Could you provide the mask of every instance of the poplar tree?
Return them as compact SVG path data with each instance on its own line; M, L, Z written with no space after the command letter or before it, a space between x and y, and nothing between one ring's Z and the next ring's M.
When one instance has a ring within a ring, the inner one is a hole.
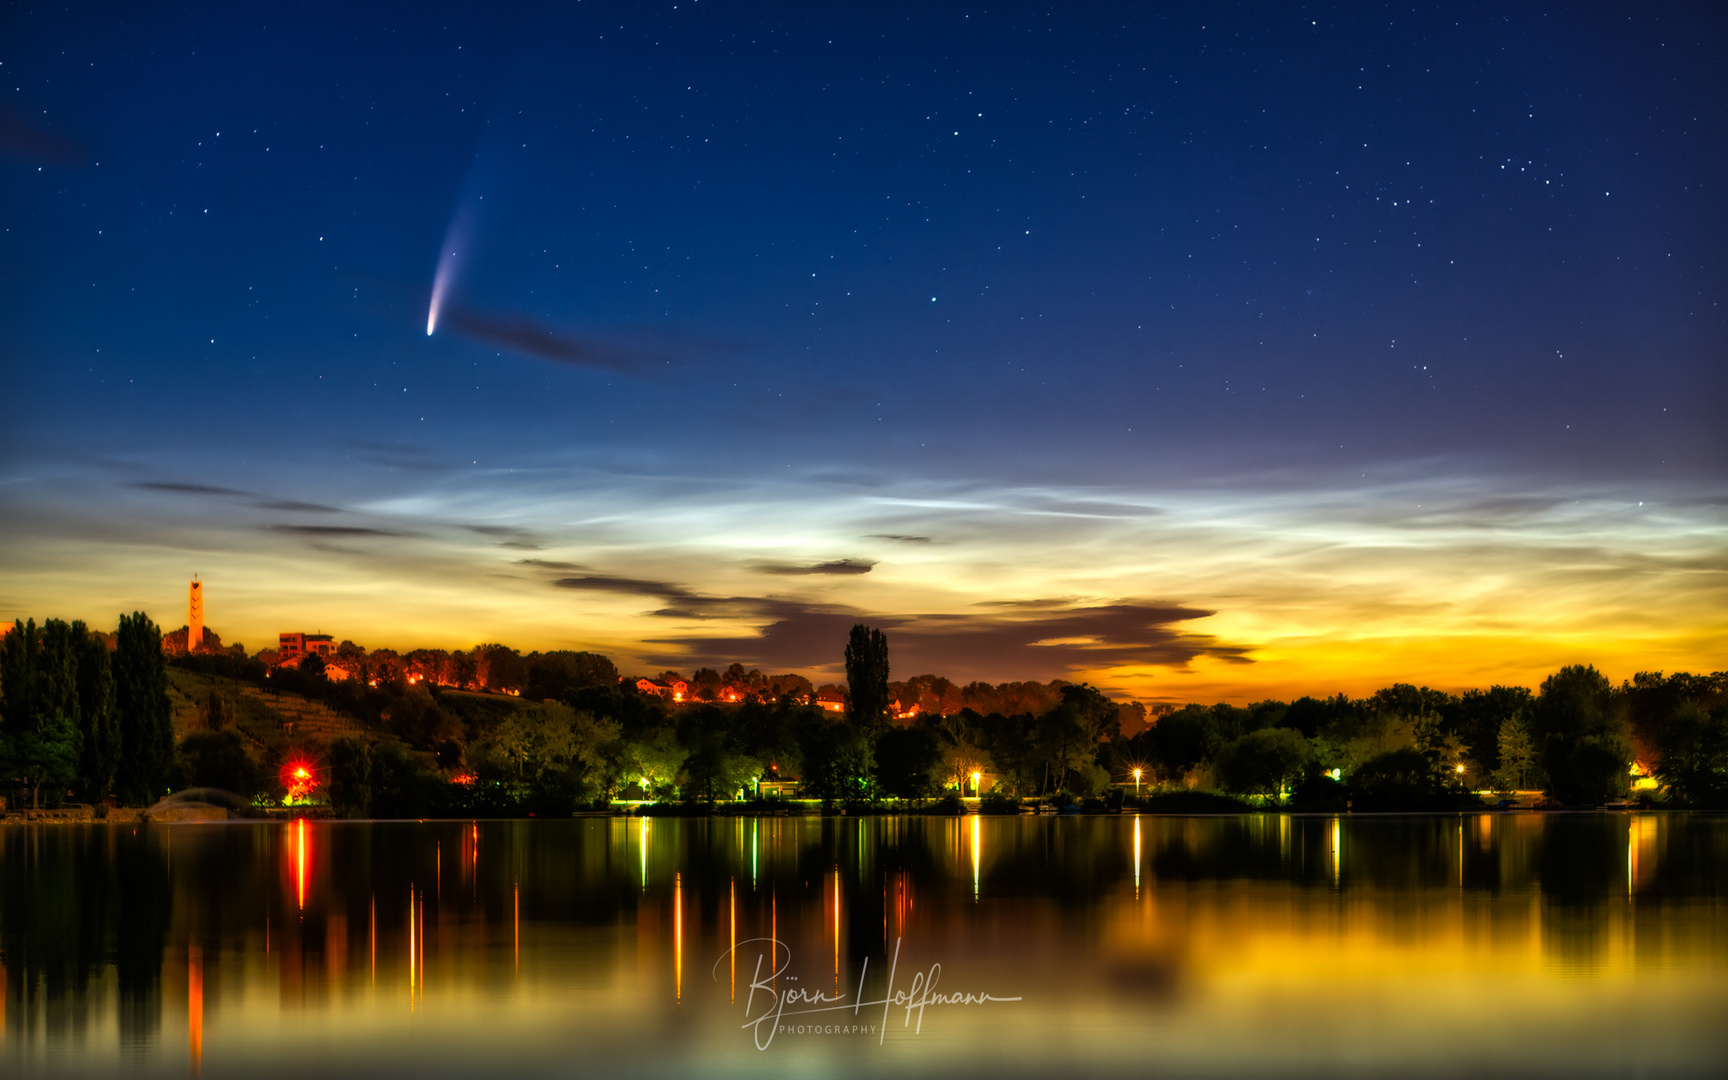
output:
M845 665L849 687L851 718L854 724L873 736L887 728L889 716L889 656L885 635L879 630L860 624L853 626L845 653Z
M30 789L32 806L40 807L42 787L63 788L75 779L77 738L76 725L78 702L71 627L58 620L48 620L40 630L31 619L21 626L15 625L0 643L0 769Z
M141 611L120 618L113 664L113 675L121 754L114 787L124 800L135 805L148 804L161 795L174 754L171 704L168 697L166 668L160 629Z
M77 788L81 798L93 804L101 801L112 789L120 758L121 743L110 652L104 640L79 621L72 624L78 698L78 743Z

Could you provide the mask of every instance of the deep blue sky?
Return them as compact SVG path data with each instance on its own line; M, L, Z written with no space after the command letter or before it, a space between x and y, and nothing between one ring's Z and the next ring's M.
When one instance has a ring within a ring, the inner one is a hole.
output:
M1104 6L679 3L674 4L5 6L1 15L0 452L16 551L132 537L150 521L249 536L270 525L426 535L388 514L532 530L540 550L576 540L558 530L626 513L583 501L642 479L660 508L693 502L682 532L615 540L617 551L698 538L710 484L741 484L765 507L912 485L1078 492L1351 492L1353 482L1467 486L1474 501L1565 499L1585 488L1718 509L1727 459L1728 21L1716 5L1447 4ZM75 568L19 555L0 600L33 609L67 595ZM425 335L432 274L447 235L460 250L449 318ZM1088 595L1194 600L1167 579ZM818 542L809 559L887 556ZM373 516L344 525L293 500Z

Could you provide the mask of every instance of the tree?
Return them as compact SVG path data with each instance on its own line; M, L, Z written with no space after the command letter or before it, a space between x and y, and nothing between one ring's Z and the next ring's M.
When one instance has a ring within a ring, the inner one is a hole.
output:
M887 728L889 718L889 654L885 635L879 630L860 624L853 626L845 653L845 664L851 704L850 716L853 723L872 736Z
M804 729L801 744L803 764L802 791L828 802L870 800L874 794L874 759L871 733L848 721L835 722L819 716Z
M922 799L933 793L938 783L938 773L943 761L942 742L933 726L921 725L890 728L877 740L876 757L878 782L886 795L905 799Z
M484 688L499 692L520 691L526 682L527 666L523 659L512 649L500 644L484 644L476 648L473 653L477 680Z
M1295 784L1301 779L1305 767L1313 755L1313 748L1300 731L1288 728L1268 728L1252 732L1224 746L1213 763L1220 781L1225 790L1247 794L1280 795L1286 786Z
M1061 791L1066 787L1069 774L1094 762L1097 747L1077 709L1059 705L1038 718L1033 740L1044 765L1044 790Z
M1710 711L1694 699L1678 702L1664 719L1657 748L1661 755L1656 774L1680 800L1695 806L1718 808L1728 802L1728 706L1720 705Z
M231 729L217 732L201 732L190 734L183 740L179 749L189 786L214 788L248 798L259 786L259 767L239 732Z
M1350 788L1360 808L1375 810L1418 810L1430 808L1441 794L1441 782L1430 756L1412 747L1392 751L1378 755L1361 766L1350 776Z
M79 797L92 804L101 801L112 788L121 752L120 734L110 653L103 638L75 620L73 625L78 701L78 749L77 786Z
M954 741L945 741L938 764L938 776L944 788L951 785L963 795L968 794L972 775L994 772L994 766L987 751L973 741L970 732L964 732Z
M113 661L113 672L121 751L115 784L123 799L134 805L147 804L163 794L165 780L174 758L174 742L171 705L168 697L166 667L159 628L141 611L120 618Z
M610 689L618 684L618 672L611 660L597 653L560 650L531 655L526 662L526 682L522 689L522 696L535 700L560 699L572 691L590 687Z
M358 737L346 736L333 741L326 751L325 760L327 768L326 793L334 812L340 816L354 818L368 817L371 811L372 795L371 777L372 769L372 756L368 744Z
M1037 723L1035 741L1044 758L1051 785L1058 791L1067 786L1070 773L1077 774L1095 765L1100 740L1120 735L1119 713L1115 704L1091 686L1082 684L1061 687L1061 703L1041 716ZM1089 775L1085 786L1093 786Z
M1492 776L1497 791L1513 791L1525 789L1535 760L1535 751L1526 722L1521 715L1512 715L1501 721L1497 737L1497 755L1499 766Z
M66 623L50 619L39 631L33 620L12 628L0 642L0 734L0 768L32 790L32 806L40 806L42 786L62 790L76 779L78 702L74 633Z
M1532 733L1553 794L1568 804L1596 805L1627 792L1632 755L1629 730L1623 702L1607 679L1592 666L1570 666L1543 681L1532 713Z
M639 781L649 799L654 799L656 790L673 786L677 781L687 755L670 729L663 728L649 733L646 737L629 741L624 748L624 764L628 778Z
M552 703L513 712L500 724L487 741L487 747L511 774L520 796L542 783L548 773L566 771L578 752L575 728L575 712L562 704Z
M1496 685L1487 691L1471 689L1463 693L1450 708L1451 726L1469 748L1471 756L1485 773L1499 775L1504 767L1499 755L1499 738L1509 720L1518 719L1522 724L1532 705L1533 695L1527 688Z

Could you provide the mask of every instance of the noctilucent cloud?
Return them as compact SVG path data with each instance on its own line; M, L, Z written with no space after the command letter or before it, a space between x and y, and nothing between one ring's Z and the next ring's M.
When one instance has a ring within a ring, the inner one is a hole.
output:
M1396 680L1452 687L1536 681L1562 663L1595 662L1616 680L1639 670L1714 670L1728 652L1728 17L1711 5L1541 9L1517 4L1099 6L677 3L84 7L7 12L0 61L0 619L59 615L110 627L123 609L181 625L187 579L202 576L210 626L255 650L282 630L319 629L375 647L590 648L644 671L730 663L827 674L855 621L887 629L897 677L1081 679L1149 701L1363 691Z

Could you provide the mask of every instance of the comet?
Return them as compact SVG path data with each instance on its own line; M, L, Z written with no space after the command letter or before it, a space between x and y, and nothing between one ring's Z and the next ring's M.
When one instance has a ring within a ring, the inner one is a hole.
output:
M470 215L467 208L462 208L453 218L444 237L434 277L429 307L426 332L429 337L435 333L441 312L446 303L447 297L456 280L461 255L467 245Z

